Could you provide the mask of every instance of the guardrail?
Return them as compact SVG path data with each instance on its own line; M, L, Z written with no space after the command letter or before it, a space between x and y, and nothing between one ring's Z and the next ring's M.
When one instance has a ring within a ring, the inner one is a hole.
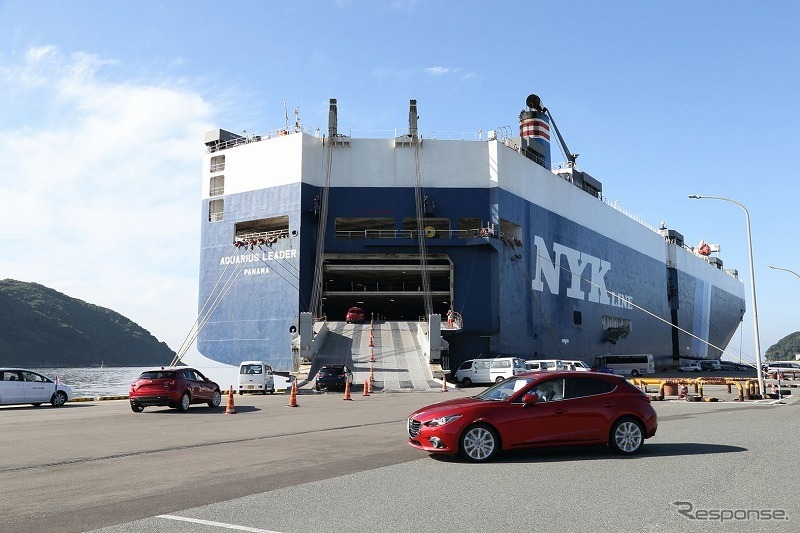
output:
M762 398L758 393L758 380L754 378L702 378L635 378L630 381L637 387L643 387L646 394L648 385L658 386L658 400L664 400L666 396L677 396L682 399L688 397L688 385L693 387L695 396L699 399L703 399L703 385L724 385L728 387L728 393L732 393L732 387L736 386L738 393L737 401L742 401Z

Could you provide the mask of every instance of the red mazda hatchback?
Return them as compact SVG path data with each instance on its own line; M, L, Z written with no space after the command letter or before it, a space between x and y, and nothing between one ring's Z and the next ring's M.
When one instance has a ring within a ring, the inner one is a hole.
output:
M608 444L617 453L627 455L638 453L646 439L656 435L657 417L648 396L620 376L590 372L560 371L524 374L507 379L472 397L455 399L427 406L412 413L408 419L408 444L430 453L460 454L469 461L488 461L500 451L534 447Z
M202 373L192 368L191 367L163 367L156 369L144 371L130 386L129 397L131 408L134 412L142 412L145 406L167 406L185 412L191 404L206 403L209 407L214 408L220 406L221 396L219 385L205 377Z

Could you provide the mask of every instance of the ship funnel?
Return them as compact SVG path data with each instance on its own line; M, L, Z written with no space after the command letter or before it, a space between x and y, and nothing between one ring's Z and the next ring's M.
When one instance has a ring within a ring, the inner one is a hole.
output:
M414 98L410 100L409 119L409 135L412 139L416 139L418 136L418 125L417 102Z
M527 97L526 102L527 107L532 110L540 111L542 110L541 105L541 98L534 94L532 94Z
M337 126L337 99L330 99L329 116L328 137L333 138L338 135Z
M521 147L521 151L525 156L546 168L550 169L550 122L545 108L541 107L541 100L536 94L530 94L526 100L527 110L520 111L519 120Z

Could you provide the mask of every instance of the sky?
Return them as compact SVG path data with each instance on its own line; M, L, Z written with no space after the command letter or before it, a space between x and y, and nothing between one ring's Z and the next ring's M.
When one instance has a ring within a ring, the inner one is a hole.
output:
M106 1L0 0L0 134L3 162L0 177L0 277L35 282L125 315L177 351L195 323L197 307L204 132L217 128L258 133L284 127L286 109L298 107L304 128L327 130L328 99L337 97L339 131L407 130L408 99L417 98L421 132L472 132L509 127L514 133L527 95L536 92L550 111L581 169L602 182L605 197L654 227L662 221L683 234L688 244L719 243L724 267L737 269L745 287L748 312L728 348L747 362L756 354L750 283L755 279L761 352L800 328L800 274L800 251L795 230L800 191L790 155L799 143L800 3L788 1L591 1L359 0L275 2ZM719 196L740 202L749 211L754 270L750 271L745 210L728 201L687 198L691 194Z

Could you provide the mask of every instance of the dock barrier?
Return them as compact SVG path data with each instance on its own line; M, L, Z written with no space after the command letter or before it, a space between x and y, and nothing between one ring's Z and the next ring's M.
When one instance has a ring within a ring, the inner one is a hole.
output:
M688 394L681 395L680 388L692 386L697 399L703 399L703 385L725 385L728 389L728 393L732 393L732 386L736 387L738 391L738 401L742 401L761 398L757 393L758 387L758 381L753 378L719 378L702 377L698 378L666 378L662 379L652 378L635 378L631 379L632 384L643 389L647 393L647 385L658 386L658 399L663 400L668 396L673 396L691 398Z

